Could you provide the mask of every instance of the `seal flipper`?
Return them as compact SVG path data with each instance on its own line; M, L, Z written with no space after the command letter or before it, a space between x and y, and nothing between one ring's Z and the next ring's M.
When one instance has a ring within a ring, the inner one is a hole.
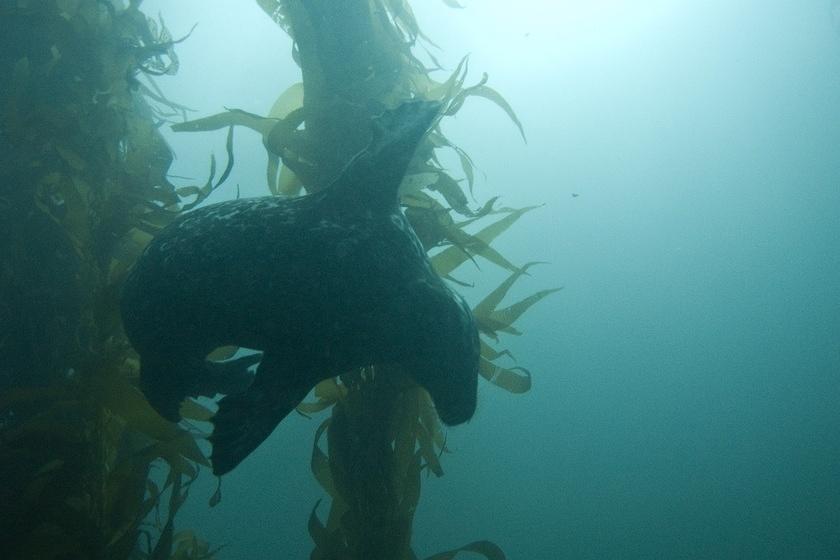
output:
M266 355L260 364L253 384L243 393L225 396L219 403L219 409L211 420L215 428L209 439L212 445L211 460L214 474L219 476L232 470L270 435L278 424L302 401L315 384L315 376L301 375L301 371L275 356Z
M247 369L261 360L261 354L253 354L222 362L212 362L196 357L169 356L165 354L146 354L141 357L140 387L146 398L152 406L161 416L170 421L177 422L181 419L179 411L182 401L189 396L205 396L212 397L219 393L229 394L245 391L254 377Z
M204 374L194 382L189 396L200 396L213 397L219 393L227 395L244 392L253 381L255 376L248 369L262 360L262 353L255 353L223 361L216 361L204 360Z

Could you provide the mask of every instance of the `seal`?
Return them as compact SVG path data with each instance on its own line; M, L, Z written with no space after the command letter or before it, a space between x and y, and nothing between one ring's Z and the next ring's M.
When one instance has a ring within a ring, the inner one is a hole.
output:
M372 364L397 364L430 393L442 422L452 426L469 420L475 412L480 345L475 320L467 304L436 275L419 241L399 206L398 189L415 149L441 111L438 103L414 100L374 118L372 142L347 165L337 179L325 190L297 198L263 197L222 202L186 213L169 225L147 247L128 275L120 299L125 332L141 358L141 388L151 405L166 419L179 421L179 405L187 396L225 394L214 417L211 462L217 476L230 471L263 442L320 380ZM255 349L263 353L225 362L210 362L205 356L225 344ZM255 377L247 369L259 360Z

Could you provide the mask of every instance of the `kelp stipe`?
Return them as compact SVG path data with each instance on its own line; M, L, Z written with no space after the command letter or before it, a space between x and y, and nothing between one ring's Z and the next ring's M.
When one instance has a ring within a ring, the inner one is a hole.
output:
M0 223L4 224L0 246L0 392L0 534L5 558L168 558L171 550L210 553L209 547L190 533L175 534L172 521L204 459L191 433L156 416L135 386L136 358L122 336L115 298L125 272L151 236L180 210L205 197L216 183L211 178L205 185L177 190L165 177L173 156L157 130L161 116L181 110L161 97L143 76L173 73L177 67L172 38L164 26L146 18L132 1L128 6L99 0L25 0L0 3ZM155 462L162 457L167 471L153 473Z

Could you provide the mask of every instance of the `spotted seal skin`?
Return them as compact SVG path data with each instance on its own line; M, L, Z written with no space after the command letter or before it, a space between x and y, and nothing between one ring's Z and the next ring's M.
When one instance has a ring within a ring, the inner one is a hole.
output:
M479 351L478 331L469 306L438 277L398 204L398 187L416 147L441 109L435 102L411 101L375 120L372 144L351 162L333 184L321 192L293 199L268 197L228 201L198 209L178 218L151 242L130 273L122 293L122 312L126 333L141 357L141 388L152 405L162 416L177 422L180 403L186 396L224 394L214 419L212 462L215 474L227 473L253 451L320 380L369 364L398 364L430 392L442 421L451 425L466 422L475 412ZM208 353L222 345L235 345L263 351L253 382L246 369L260 358L252 356L219 364L205 360Z

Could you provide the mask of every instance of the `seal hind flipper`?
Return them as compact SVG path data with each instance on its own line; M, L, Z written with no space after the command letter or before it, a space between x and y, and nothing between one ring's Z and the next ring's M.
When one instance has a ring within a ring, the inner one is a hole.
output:
M140 387L149 402L161 416L170 421L177 423L180 419L180 405L186 397L208 396L212 397L219 393L230 394L244 392L252 382L253 376L249 371L250 367L261 360L261 354L253 354L222 362L213 362L197 357L186 358L169 356L164 354L141 355Z
M252 452L272 433L275 428L303 399L317 381L313 375L302 375L274 356L266 356L260 364L255 381L244 393L225 396L219 403L219 409L211 420L215 428L209 439L212 445L211 461L214 474L218 476L230 471Z
M200 396L213 397L219 393L229 395L244 392L252 382L254 377L249 368L262 360L262 353L254 353L237 358L221 361L215 361L205 360L204 365L204 375L195 380L190 396Z

